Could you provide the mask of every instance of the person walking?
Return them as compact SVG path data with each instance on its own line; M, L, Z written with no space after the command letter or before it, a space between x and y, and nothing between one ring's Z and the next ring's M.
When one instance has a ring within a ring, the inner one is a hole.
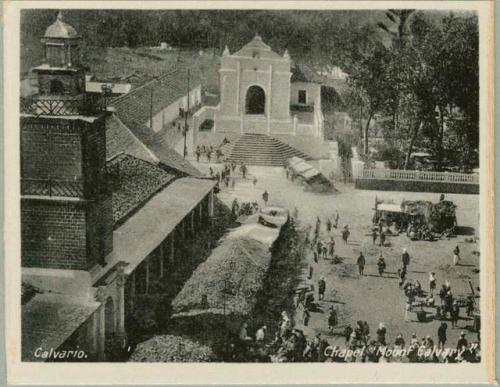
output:
M315 235L318 236L319 236L320 231L321 221L319 217L317 217L315 231Z
M432 296L436 288L436 281L435 272L431 272L429 275L429 292Z
M335 248L335 241L333 236L331 236L329 244L329 254L332 259L334 258Z
M451 311L452 328L456 328L458 327L458 323L460 311L460 308L458 304L457 300L454 300L452 304Z
M320 301L324 299L324 295L326 290L326 282L324 276L321 276L318 282L318 300L320 300Z
M406 248L403 248L402 259L403 268L406 272L407 271L407 267L410 263L410 257L408 253Z
M405 282L406 273L406 269L398 269L399 287L400 288L402 288Z
M318 240L317 242L317 246L316 246L318 258L321 257L323 249L323 245L321 240Z
M360 254L357 260L358 269L359 275L363 276L364 274L365 258L362 253L361 251Z
M386 345L386 335L387 331L384 323L382 322L378 324L380 325L379 326L376 332L377 336L377 340L380 344L385 345Z
M200 147L201 146L197 145L195 153L196 155L196 159L198 163L199 163L201 152Z
M380 276L382 276L385 270L386 266L385 260L381 253L380 256L378 260L377 264L379 275Z
M409 315L412 310L412 303L410 299L411 298L408 298L405 307L405 321L409 321Z
M323 260L326 260L327 258L328 252L328 248L326 243L323 243L322 252Z
M269 194L267 190L265 190L262 195L262 198L265 204L266 207L269 199Z
M377 232L376 228L373 228L372 233L372 242L374 246L376 244L377 236Z
M446 322L442 322L437 331L438 341L438 348L443 350L447 340L447 327L448 327Z
M336 325L337 325L338 321L337 317L337 313L334 307L332 305L329 309L328 324L329 333L332 334L333 334L333 330Z
M333 225L331 220L329 219L331 218L327 218L326 223L326 229L327 233L330 233L332 231L332 227Z
M257 182L257 178L258 177L254 176L252 181L254 188L256 186Z
M385 245L386 235L384 231L383 230L380 234L380 245L381 247Z
M339 216L339 214L337 210L334 218L335 223L334 224L334 228L338 228Z
M345 225L343 230L342 231L342 238L345 244L348 244L348 240L350 233L348 226L349 225Z
M348 343L350 339L352 334L353 334L353 328L349 325L347 325L344 330L344 336L346 344Z
M459 264L460 260L460 256L454 252L453 257L453 266L457 266Z

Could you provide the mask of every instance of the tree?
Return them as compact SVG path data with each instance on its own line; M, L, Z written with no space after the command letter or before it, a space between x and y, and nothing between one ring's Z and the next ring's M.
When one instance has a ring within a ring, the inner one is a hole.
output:
M363 110L365 114L366 120L364 124L363 141L363 153L368 156L369 150L369 133L370 125L375 114L381 112L387 101L391 88L389 77L387 71L390 61L388 50L380 43L368 48L367 52L362 53L360 60L351 64L351 73L348 79L350 84L356 91L360 100L366 102Z

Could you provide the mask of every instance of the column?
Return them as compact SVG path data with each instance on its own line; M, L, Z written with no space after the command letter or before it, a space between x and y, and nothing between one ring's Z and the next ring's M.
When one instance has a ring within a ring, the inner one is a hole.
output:
M267 133L270 134L270 123L271 117L272 111L271 113L272 107L271 109L272 103L272 72L273 70L272 63L269 67L269 73L268 88L268 92L267 105L268 103L267 110Z
M90 325L90 334L92 357L97 359L98 357L99 352L98 341L98 324L99 310L98 310L92 315Z
M240 91L241 93L240 86L240 62L238 59L237 63L236 76L237 76L236 95L236 111L235 109L236 115L240 115Z
M106 290L106 286L99 286L96 291L95 296L96 301L100 303L99 307L95 313L97 321L97 360L105 360L105 314Z
M194 224L195 222L195 210L194 208L191 212L190 216L191 224L191 233L194 234L195 228Z
M175 260L175 238L174 233L175 235L175 228L170 235L170 252L169 250L170 260L171 264L173 264Z
M164 242L164 240L158 247L158 251L160 263L160 273L159 277L162 278L163 278L164 274L164 245L163 247Z
M202 226L203 222L203 199L199 204L197 208L198 208L199 212L199 223L200 227Z
M117 319L118 317L116 335L118 341L119 339L120 348L124 347L126 343L125 318L125 296L124 291L126 280L126 276L124 272L123 267L118 268L118 273L116 283L118 296L117 299L117 306L118 308Z
M213 217L214 215L214 193L212 189L209 194L209 217Z
M150 259L149 254L146 258L145 262L146 272L146 277L145 294L148 294L149 288L149 269Z
M105 360L105 307L103 302L95 313L97 316L96 321L97 319L97 359L101 361Z
M135 299L136 287L135 271L134 271L129 279L131 287L130 290L130 305L131 313L133 312L134 308Z

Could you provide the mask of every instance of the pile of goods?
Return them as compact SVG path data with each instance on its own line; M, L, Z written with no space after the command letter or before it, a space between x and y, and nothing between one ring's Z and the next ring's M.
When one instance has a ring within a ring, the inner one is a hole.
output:
M184 337L171 335L164 335L160 336L156 336L138 345L128 361L133 362L208 362L216 360L215 355L209 347L195 342Z
M257 293L261 288L271 260L271 255L268 246L256 240L243 238L239 239L227 239L213 251L211 256L196 269L172 303L172 307L176 313L198 310L217 314L222 313L229 314L233 313L245 315L251 311L256 300Z

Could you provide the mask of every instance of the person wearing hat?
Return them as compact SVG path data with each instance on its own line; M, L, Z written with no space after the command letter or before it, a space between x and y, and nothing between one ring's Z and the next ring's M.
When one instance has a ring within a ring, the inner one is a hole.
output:
M442 322L437 332L438 340L438 348L443 349L446 343L447 339L447 326L446 322Z
M377 340L380 344L385 345L386 345L386 333L387 331L383 322L381 322L380 321L379 326L376 332L377 336Z
M450 311L452 323L452 327L454 328L458 326L457 325L459 317L460 312L460 308L458 304L457 300L454 300L452 304L451 311Z
M465 332L463 331L461 331L460 338L457 343L457 350L459 351L463 351L467 349L468 343L467 339L465 337Z
M379 258L377 264L379 275L380 276L382 276L385 270L386 266L386 264L383 256L382 253L381 253Z
M358 269L359 273L359 275L363 276L364 274L364 270L365 262L366 264L365 258L362 253L361 251L360 254L357 260Z
M333 334L333 330L336 325L337 325L338 321L337 317L337 313L334 307L332 305L329 309L328 324L329 333L332 334Z
M324 276L321 276L318 282L318 300L323 300L326 289L326 282Z

